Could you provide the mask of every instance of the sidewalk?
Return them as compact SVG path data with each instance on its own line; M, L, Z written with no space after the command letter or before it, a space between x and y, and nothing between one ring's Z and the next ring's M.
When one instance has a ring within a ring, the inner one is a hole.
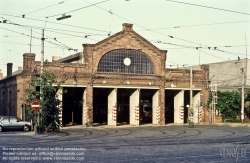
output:
M245 124L239 123L217 123L213 125L223 126L227 126L236 127L245 127L243 126L247 127L250 127L250 124L248 123L243 123ZM210 124L212 125L214 124Z

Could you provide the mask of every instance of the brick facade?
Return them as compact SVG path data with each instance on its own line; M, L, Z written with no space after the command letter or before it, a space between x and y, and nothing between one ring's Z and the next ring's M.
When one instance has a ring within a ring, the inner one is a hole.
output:
M166 50L160 50L145 39L133 31L132 24L123 24L123 30L106 39L95 44L83 44L83 51L84 63L51 62L44 62L44 71L56 73L58 80L65 80L65 86L69 86L76 85L85 87L86 95L86 101L84 102L83 109L88 108L89 124L92 124L93 120L93 87L134 88L151 88L158 89L158 105L160 108L160 119L158 123L162 125L165 124L165 93L167 88L172 88L178 90L183 90L181 89L189 90L190 86L190 70L186 69L166 69L165 64L167 52ZM24 101L26 97L25 93L25 89L29 88L29 81L32 75L39 75L41 62L39 61L35 61L35 54L27 53L23 55L23 69L22 73L12 76L0 80L0 115L15 115L20 118L22 118L22 114L21 105ZM145 75L110 73L101 73L97 72L98 63L107 52L117 49L129 49L138 50L145 54L153 62L155 75ZM193 90L199 90L202 95L200 101L204 108L205 108L208 95L208 88L207 90L209 69L207 65L202 65L200 70L193 70ZM208 118L204 118L204 122L207 122Z

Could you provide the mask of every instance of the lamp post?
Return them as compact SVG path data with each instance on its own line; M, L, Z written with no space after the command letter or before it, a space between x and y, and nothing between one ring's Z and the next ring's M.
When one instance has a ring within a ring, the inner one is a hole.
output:
M61 17L57 18L57 20L61 20L66 19L71 17L71 15L67 15L63 14Z

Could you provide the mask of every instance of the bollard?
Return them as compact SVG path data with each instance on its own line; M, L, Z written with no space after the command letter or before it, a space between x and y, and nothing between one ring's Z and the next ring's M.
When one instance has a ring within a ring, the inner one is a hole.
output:
M194 122L189 122L189 128L194 128Z

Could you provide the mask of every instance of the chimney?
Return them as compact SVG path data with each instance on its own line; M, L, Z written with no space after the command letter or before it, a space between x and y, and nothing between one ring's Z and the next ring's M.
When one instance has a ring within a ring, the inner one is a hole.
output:
M0 81L3 77L3 74L0 69Z
M133 31L133 24L125 23L122 24L123 28L123 31L127 31L128 32Z
M12 76L12 69L13 63L7 63L7 77Z
M23 72L27 73L28 71L28 73L32 72L33 68L34 70L35 62L35 54L33 53L27 53L23 54Z

